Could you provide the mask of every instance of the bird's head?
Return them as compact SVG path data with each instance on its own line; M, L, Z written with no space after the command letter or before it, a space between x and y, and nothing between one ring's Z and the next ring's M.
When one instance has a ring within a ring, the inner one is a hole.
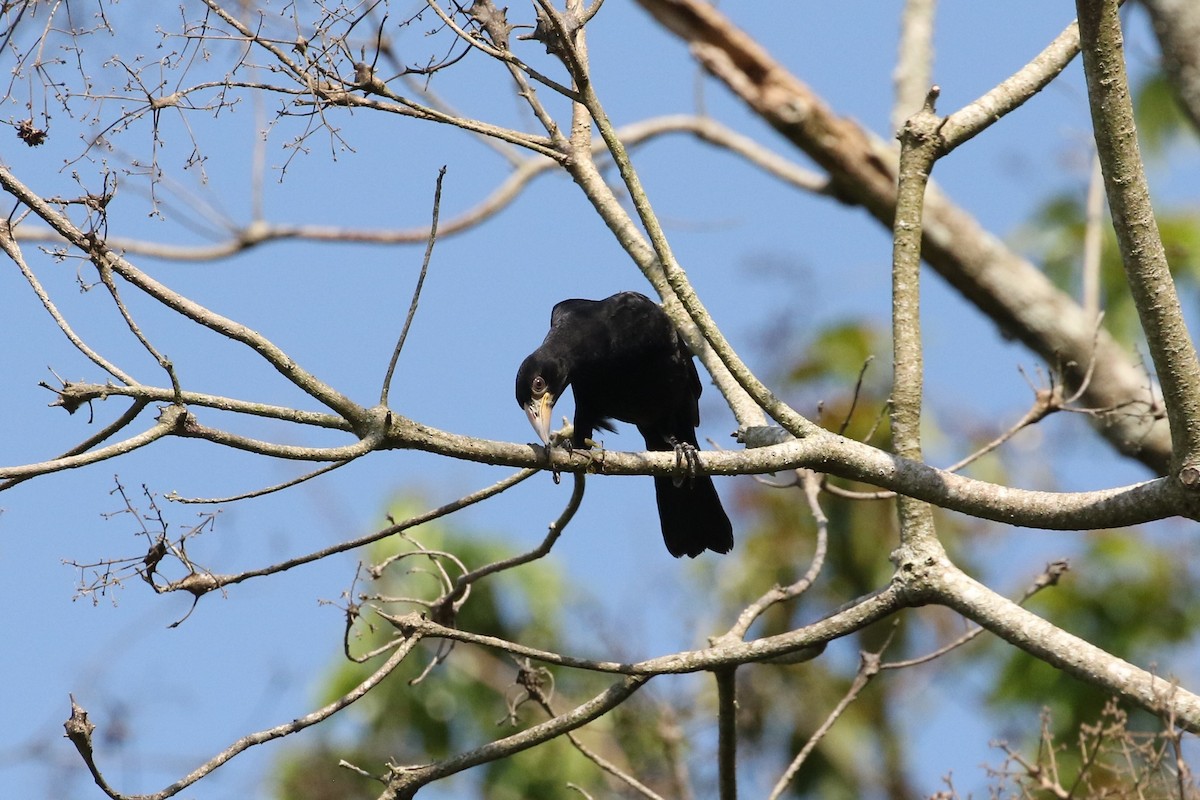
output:
M518 371L516 379L516 400L526 414L543 443L549 444L552 409L569 381L568 370L561 360L547 356L540 351L536 351L523 361Z

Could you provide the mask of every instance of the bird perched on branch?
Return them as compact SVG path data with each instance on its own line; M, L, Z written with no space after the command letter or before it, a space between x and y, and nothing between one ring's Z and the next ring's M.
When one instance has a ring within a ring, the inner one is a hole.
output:
M698 407L701 385L691 354L668 316L655 302L636 292L623 292L602 300L568 299L553 306L549 331L541 346L523 361L516 376L516 398L543 442L549 445L552 408L568 385L572 386L576 406L571 446L585 449L595 429L613 430L612 419L635 424L650 451L675 451L680 464L687 463L687 477L654 477L662 534L671 555L695 557L706 549L725 554L733 547L732 527L709 475L696 474Z

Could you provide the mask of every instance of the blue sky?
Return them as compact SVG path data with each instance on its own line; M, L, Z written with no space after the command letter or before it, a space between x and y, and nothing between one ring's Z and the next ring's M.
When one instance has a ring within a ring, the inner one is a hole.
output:
M72 691L106 735L122 719L125 739L102 750L107 776L123 791L156 791L244 734L294 717L314 707L317 681L340 649L341 614L317 600L335 600L350 586L358 556L348 554L206 598L181 628L166 629L189 610L185 596L157 597L134 581L97 603L74 597L78 575L62 561L84 562L145 551L132 518L115 515L114 473L129 491L217 497L277 483L303 470L196 442L168 441L113 462L30 481L0 496L0 635L7 644L0 666L0 707L14 724L0 727L0 795L7 797L97 796L60 730ZM555 301L648 287L568 179L552 174L537 179L507 210L468 233L439 241L391 396L395 411L431 425L469 435L524 442L534 437L511 394L515 367L541 340ZM765 333L783 319L799 341L833 320L867 315L886 325L890 240L864 212L797 192L704 145L674 136L635 150L634 159L679 258L714 317L750 364L767 368L785 344ZM306 368L366 405L374 402L420 266L421 247L337 246L295 242L265 246L220 263L137 262L161 281L274 339ZM345 142L318 133L281 173L270 170L260 199L269 221L374 228L413 227L426 223L437 169L446 164L442 221L477 204L507 174L504 160L469 136L453 129L360 111L333 115ZM578 518L550 557L572 578L572 596L561 598L567 619L622 630L630 658L695 646L721 623L696 602L697 588L731 568L727 561L676 562L661 548L648 479L594 479ZM377 454L295 490L222 507L215 530L195 540L190 553L215 571L234 573L377 529L394 497L415 492L433 506L501 478L508 470L393 452ZM249 98L217 117L164 112L159 157L185 191L151 217L143 184L126 177L109 211L110 233L169 243L204 243L204 204L242 221L251 213L254 141L266 120L266 164L282 166L303 121L275 118L278 99L256 107ZM936 167L935 180L997 235L1010 237L1049 193L1083 186L1089 116L1078 63L1040 96ZM726 3L721 7L845 115L886 137L899 3ZM712 81L702 81L683 47L629 4L609 2L588 30L597 89L616 123L695 110L698 86L713 117L790 157L801 158ZM9 342L0 354L2 464L41 461L93 433L85 410L68 418L36 384L57 374L69 379L103 380L54 327L14 268L0 269L0 296ZM1017 419L1029 392L1016 368L1038 365L932 275L923 285L930 403L943 416L965 407L982 418ZM935 76L946 113L984 92L1030 59L1072 19L1072 4L1026 1L1002 4L946 2L939 11ZM264 364L223 340L195 332L128 292L131 309L191 389L311 407ZM960 788L979 790L991 730L955 703L955 691L974 696L981 687L944 687L931 681L911 703L935 711L935 723L914 732L929 770L916 776L929 793L951 769ZM123 163L120 151L94 151L77 162L87 125L55 110L48 143L34 151L9 138L0 159L39 192L69 196L97 186L100 168ZM74 261L58 263L26 247L32 265L79 330L141 380L162 384L161 372L120 326L101 290L79 292ZM495 501L463 513L456 523L533 546L570 492L538 475ZM462 112L514 127L532 128L496 67L474 53L431 85ZM109 55L162 57L152 21L129 3L106 8L119 35L87 39L85 60L102 80L114 80ZM1145 477L1102 447L1056 453L1051 477L1066 489L1116 485ZM254 797L280 746L270 744L242 756L184 794L191 798ZM1158 198L1194 204L1197 160L1191 151L1150 177ZM1036 571L1046 550L1070 548L1070 536L1008 532L1001 538ZM726 443L733 419L711 389L702 398L702 436ZM1144 75L1155 54L1140 15L1130 16L1130 69ZM427 23L396 32L401 53L420 62L446 40L424 38ZM275 423L253 427L257 435L303 445L331 440ZM114 138L118 149L143 157L151 139L144 125ZM194 524L197 507L169 505L165 511L178 528ZM204 169L180 169L192 150L189 127L205 156ZM616 436L606 446L634 449L637 437ZM100 119L112 119L119 101L95 108ZM14 100L7 109L14 121L29 114ZM115 413L100 404L97 421ZM730 498L734 478L719 487Z

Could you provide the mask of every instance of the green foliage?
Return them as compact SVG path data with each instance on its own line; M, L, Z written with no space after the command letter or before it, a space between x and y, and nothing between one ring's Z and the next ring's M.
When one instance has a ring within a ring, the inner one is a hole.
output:
M1083 190L1078 188L1052 196L1046 200L1018 236L1025 249L1059 287L1072 294L1079 294L1086 221ZM1180 110L1164 77L1159 73L1143 82L1138 92L1136 106L1139 141L1149 155L1162 155L1170 145L1185 138L1194 142L1196 133ZM1170 266L1184 300L1194 303L1200 298L1200 216L1194 208L1157 208L1156 217ZM1105 220L1102 226L1102 245L1099 269L1100 303L1105 315L1105 326L1121 341L1136 346L1141 340L1141 331L1126 282L1119 250L1111 223Z
M881 349L881 337L876 329L860 320L844 320L821 329L805 352L788 370L787 379L794 383L814 381L854 381L863 365L878 355Z
M1195 583L1187 563L1137 531L1119 530L1091 534L1084 552L1073 561L1072 572L1052 591L1042 592L1029 603L1031 609L1067 630L1119 656L1137 661L1141 653L1156 652L1191 641L1200 622L1200 608L1192 601L1189 587ZM1002 665L989 701L1005 708L1046 706L1050 709L1058 731L1074 730L1099 715L1108 701L1107 695L1085 683L1065 677L1062 673L1013 648L997 643L982 657L986 660L1002 659Z
M1020 235L1026 249L1052 280L1065 291L1078 295L1086 224L1082 193L1064 193L1052 197L1042 205L1034 219ZM1099 270L1100 302L1105 315L1104 324L1118 339L1131 345L1141 341L1141 330L1128 288L1115 235L1110 224L1106 222L1102 227L1102 243ZM1194 301L1200 296L1200 215L1191 209L1160 211L1157 219L1169 263L1181 295Z
M1194 136L1196 132L1176 101L1174 93L1164 73L1159 71L1146 78L1137 89L1134 103L1140 144L1144 153L1154 156L1161 156L1171 144L1185 137Z

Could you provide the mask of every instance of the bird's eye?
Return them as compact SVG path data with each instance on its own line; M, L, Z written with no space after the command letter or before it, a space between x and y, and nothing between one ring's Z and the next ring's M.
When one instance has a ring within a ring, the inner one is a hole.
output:
M535 377L532 383L532 392L535 397L540 397L545 394L547 388L547 384L544 378L540 375Z

